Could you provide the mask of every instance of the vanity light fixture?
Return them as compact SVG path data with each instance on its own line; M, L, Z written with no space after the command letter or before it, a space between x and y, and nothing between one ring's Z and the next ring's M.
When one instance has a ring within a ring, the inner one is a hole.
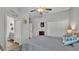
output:
M24 17L22 17L22 19L25 25L27 23L27 19L24 15Z

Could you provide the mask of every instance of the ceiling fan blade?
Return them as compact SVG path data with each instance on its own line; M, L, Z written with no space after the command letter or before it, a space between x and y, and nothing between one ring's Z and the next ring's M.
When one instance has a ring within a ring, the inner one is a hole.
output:
M36 10L32 10L29 12L34 12Z
M51 11L53 9L47 8L46 9L46 10Z

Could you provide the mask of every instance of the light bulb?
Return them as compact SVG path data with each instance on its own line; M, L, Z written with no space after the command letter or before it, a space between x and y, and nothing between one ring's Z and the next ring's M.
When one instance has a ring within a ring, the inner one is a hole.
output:
M38 8L37 11L40 12L44 12L43 8Z

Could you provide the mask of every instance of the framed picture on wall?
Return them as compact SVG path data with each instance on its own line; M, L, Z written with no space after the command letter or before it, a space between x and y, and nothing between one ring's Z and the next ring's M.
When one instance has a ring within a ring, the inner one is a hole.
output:
M40 27L44 27L44 22L41 22L40 25Z

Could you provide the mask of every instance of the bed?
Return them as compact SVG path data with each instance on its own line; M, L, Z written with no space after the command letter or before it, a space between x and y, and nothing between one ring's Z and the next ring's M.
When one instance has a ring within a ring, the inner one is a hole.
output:
M56 37L44 36L41 36L37 37L33 37L33 38L29 40L30 39L24 39L26 40L22 41L22 51L70 51L79 50L79 43L75 44L75 48L74 48L70 46L64 46L62 42L62 38L60 37Z

